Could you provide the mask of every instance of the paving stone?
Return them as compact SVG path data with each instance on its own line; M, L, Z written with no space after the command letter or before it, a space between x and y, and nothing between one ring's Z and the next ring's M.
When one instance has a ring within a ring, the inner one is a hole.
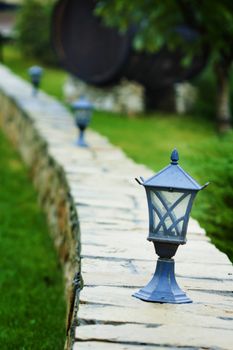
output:
M189 325L166 325L151 327L144 325L127 324L125 325L87 325L76 328L76 339L82 341L86 340L105 341L116 343L121 343L145 344L158 346L189 347L217 349L227 349L232 350L233 334L231 330L211 328L205 328L197 326L193 327L191 333Z
M178 325L188 325L192 327L198 326L203 327L232 330L232 322L226 310L222 309L221 316L216 317L215 312L207 306L193 307L174 307L164 308L162 304L157 304L157 307L152 310L151 308L145 308L142 313L142 308L134 309L136 308L114 306L110 305L90 304L83 304L79 313L79 322L82 324L122 324L126 323L135 324L144 324L148 326L166 324L172 327ZM97 316L93 319L93 312Z
M146 242L146 234L144 240L141 234L141 249L138 247L134 247L131 243L134 238L130 236L118 241L115 235L111 241L110 233L105 239L103 247L96 245L89 241L89 245L85 244L84 231L82 235L83 239L83 247L82 254L88 256L91 254L93 256L107 258L116 258L139 260L157 260L152 243ZM220 263L227 263L223 256L216 259L214 255L216 249L209 249L208 244L206 248L206 255L203 250L198 251L197 246L193 246L196 241L190 241L189 244L190 249L188 252L186 247L181 247L175 259L178 265L179 260L183 264L190 261L190 274L193 270L198 272L198 267L192 266L193 263L203 263L202 269L203 269L201 277L205 272L205 263L218 265L220 270L219 271L213 267L212 270L218 279L223 271ZM136 227L138 224L129 223L125 221L120 223L115 221L114 231L116 232L118 227L125 229L125 237L127 232L126 228L130 229ZM229 278L225 275L232 273L232 268L230 264L228 264L228 268L224 272L224 276L221 278ZM100 220L99 223L114 223L114 220L110 220ZM210 265L206 272L208 272L212 265ZM208 243L202 240L201 244ZM95 217L91 220L95 221ZM98 243L100 240L96 239ZM188 269L186 273L189 273ZM209 275L205 276L209 278ZM82 221L81 226L82 228Z
M132 287L140 287L146 284L152 276L155 269L156 260L146 261L145 260L139 261L127 259L126 260L122 260L116 257L109 259L103 259L94 257L90 255L82 259L82 267L85 284L90 285L118 285ZM211 290L216 288L210 281L220 282L223 280L227 287L227 283L228 281L232 291L232 276L228 274L229 269L228 265L220 265L218 275L215 274L211 264L207 265L206 274L204 274L205 268L201 263L194 268L191 268L190 264L180 264L176 263L176 276L179 283L187 285L187 280L189 280L189 289L203 289L202 279L205 281L205 287L207 288L207 285L212 286L210 289L206 289L211 294ZM222 290L224 291L222 283L220 285ZM186 272L190 270L190 274ZM194 286L194 280L196 281Z
M98 342L94 341L88 342L90 341L84 341L80 342L76 342L73 347L73 350L90 350L88 349L94 350L92 349L99 350L152 350L156 349L163 350L170 350L168 349L177 350L182 350L183 348L172 347L154 346L149 346L140 344L138 345L114 343L110 342L102 342L98 341ZM189 350L186 346L184 350ZM190 350L193 350L193 348L190 348Z
M86 286L81 293L80 298L81 303L87 304L94 303L105 305L116 305L121 307L140 308L144 309L146 307L144 302L138 299L132 297L132 294L136 292L138 288L111 287L107 286L94 286L88 287ZM206 305L211 305L211 303L215 306L221 307L223 308L233 315L231 303L232 299L232 293L227 292L223 293L219 292L214 293L203 291L194 290L188 289L190 290L186 290L187 293L193 301L193 304L188 305L189 309L187 310L192 310L196 304L202 303ZM170 305L163 306L163 309L170 309L174 312L178 309L177 305L170 304ZM151 313L155 308L157 311L157 303L150 303ZM183 306L178 305L181 309ZM232 326L233 328L233 321Z

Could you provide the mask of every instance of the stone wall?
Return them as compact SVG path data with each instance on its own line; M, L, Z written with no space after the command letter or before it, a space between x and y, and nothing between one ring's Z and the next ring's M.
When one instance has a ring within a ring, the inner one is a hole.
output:
M77 298L75 299L75 292L81 288L80 269L80 236L79 223L75 206L63 168L57 163L50 153L45 139L41 137L30 114L21 106L19 102L5 92L0 88L0 126L13 144L18 150L29 169L30 174L38 194L39 201L47 216L51 234L64 271L65 283L65 292L68 306L67 329L68 334L72 329L71 324L73 319L76 319L77 305Z
M93 104L97 110L100 110L126 114L131 115L143 113L146 109L146 105L145 88L137 82L134 82L123 79L117 84L111 87L95 87L88 84L73 76L68 76L63 88L64 99L69 103L83 96L87 97ZM150 98L153 99L153 110L155 104L159 110L170 111L170 112L174 110L179 114L184 114L192 111L197 99L197 89L187 81L175 84L169 95L167 89L167 96L161 100L155 101L154 100L158 95L151 96ZM172 101L168 102L170 98Z
M116 112L121 113L125 113L129 115L136 114L144 112L145 108L144 94L145 94L143 86L135 82L131 82L125 79L123 79L117 84L111 87L97 87L89 85L79 79L72 76L69 76L64 85L64 96L67 102L71 102L83 95L87 97L94 105L96 109L106 111Z

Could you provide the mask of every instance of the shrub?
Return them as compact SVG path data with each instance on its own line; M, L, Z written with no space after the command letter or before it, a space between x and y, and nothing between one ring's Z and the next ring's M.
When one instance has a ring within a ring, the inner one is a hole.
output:
M194 112L195 114L200 116L201 115L205 118L215 120L216 110L216 85L215 78L211 70L211 66L207 66L205 70L199 75L195 78L193 82L194 86L196 86L198 93L196 104L194 108Z
M208 188L204 190L198 202L198 212L195 213L197 218L205 228L215 244L222 250L226 252L231 260L233 262L233 250L232 243L233 239L232 235L233 225L233 217L232 213L233 209L233 135L231 131L228 135L226 135L220 140L213 141L211 147L206 144L206 152L200 151L201 155L199 161L202 166L198 169L199 175L203 178L208 177L210 184Z
M51 46L50 33L50 24L53 5L53 1L49 1L42 3L38 0L24 0L21 10L19 12L16 27L18 42L20 48L25 55L32 57L37 58L41 61L48 64L55 64L56 60Z

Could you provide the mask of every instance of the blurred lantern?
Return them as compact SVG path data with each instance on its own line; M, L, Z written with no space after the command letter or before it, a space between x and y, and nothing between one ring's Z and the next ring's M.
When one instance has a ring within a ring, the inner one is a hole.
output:
M30 76L33 87L32 95L35 96L36 96L40 85L41 79L43 73L43 69L41 67L37 66L33 66L28 69L29 76Z
M92 116L93 106L84 96L81 96L80 99L72 103L71 106L75 114L75 120L76 124L79 129L79 136L76 142L77 145L81 147L88 147L88 145L85 141L84 136L84 132L89 124Z

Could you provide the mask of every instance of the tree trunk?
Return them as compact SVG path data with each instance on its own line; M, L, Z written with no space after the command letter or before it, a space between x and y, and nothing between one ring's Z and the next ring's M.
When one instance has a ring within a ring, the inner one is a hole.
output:
M220 133L224 133L230 130L231 128L231 113L230 108L229 79L229 75L230 65L216 64L215 66L215 70L217 81L217 126L218 130Z
M175 94L174 87L172 86L167 86L169 87L153 90L147 89L145 90L146 94L145 93L146 103L146 109L150 111L156 110L159 111L173 113L176 111L175 102Z

